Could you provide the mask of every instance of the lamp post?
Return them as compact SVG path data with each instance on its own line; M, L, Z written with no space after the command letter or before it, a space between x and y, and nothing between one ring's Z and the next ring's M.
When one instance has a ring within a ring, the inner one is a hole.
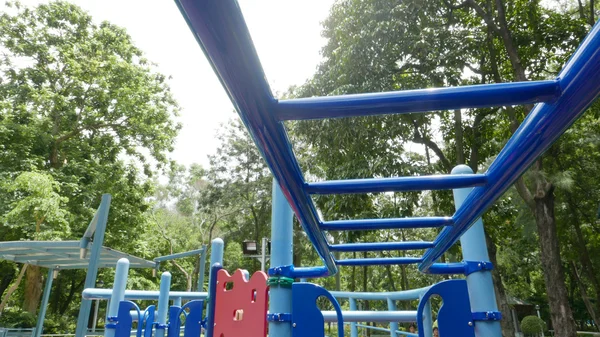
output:
M540 306L539 305L535 305L535 310L536 308L538 318L541 320L540 310ZM544 327L542 323L540 327L541 331L541 336L544 336Z
M258 249L256 241L251 240L247 240L243 242L243 253L246 257L255 258L259 260L261 264L261 271L265 272L266 263L270 257L270 248L271 242L266 238L262 238L261 250L261 254L258 254Z
M96 299L95 302L95 309L93 319L92 332L95 332L96 330L98 316L99 306L99 299ZM103 287L104 283L102 280L100 280L96 283L96 287L99 288Z

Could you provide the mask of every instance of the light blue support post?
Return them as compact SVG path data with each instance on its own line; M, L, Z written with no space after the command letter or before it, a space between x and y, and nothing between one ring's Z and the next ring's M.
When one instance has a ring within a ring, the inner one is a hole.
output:
M120 258L117 263L114 280L113 288L110 301L107 312L107 322L109 322L112 318L117 316L120 303L124 298L127 282L128 273L129 267L129 261L125 258ZM104 335L106 337L115 337L115 328L106 328Z
M289 265L293 265L293 216L291 208L283 194L277 181L273 178L272 193L272 214L271 237L271 251L270 268ZM291 313L292 305L291 301L292 297L292 293L291 288L274 285L270 288L269 313ZM291 322L269 322L269 335L279 337L292 337L292 329Z
M212 280L212 267L216 262L223 266L223 261L224 243L221 238L212 239L211 246L210 268L209 273L209 279ZM210 301L207 301L207 314L208 316L212 309L210 305ZM208 293L210 295L212 287L209 280Z
M54 275L54 269L48 269L48 273L45 286L42 297L42 301L40 309L38 314L34 337L39 337L42 333L45 316L48 303L53 281Z
M95 287L100 257L104 239L111 199L111 194L104 194L99 207L94 217L88 227L81 241L83 245L88 243L93 233L93 242L85 281L84 285L84 289ZM88 300L82 299L76 327L76 337L84 337L86 333L90 314L92 301ZM85 247L82 247L82 255L85 255Z
M355 322L351 322L351 337L358 337L358 330L357 323ZM357 311L357 308L356 299L352 298L349 298L350 307L350 311Z
M466 278L472 312L496 312L498 311L493 284L491 271L487 270L481 270L469 274ZM482 220L479 218L475 223L460 239L464 261L483 262L489 262L489 258ZM478 337L502 337L500 321L479 321L475 322L475 335ZM456 210L458 210L473 188L453 189ZM465 165L459 165L452 170L452 174L473 174L471 168Z
M433 333L433 323L431 306L431 302L428 300L424 308L424 314L423 318L417 317L417 319L422 319L423 321L423 333L425 337L432 337Z
M398 337L397 332L398 328L398 323L396 322L390 322L390 337ZM389 298L387 298L388 311L396 311L397 309L395 303L395 301Z
M207 246L205 245L204 244L203 249L203 250L200 256L200 263L199 268L198 283L197 292L202 292L204 288L205 267L206 259Z
M182 305L182 298L180 297L176 297L173 301L173 305L176 306L181 307Z
M161 275L161 279L159 291L159 295L157 311L157 316L156 320L157 324L155 333L154 337L164 337L165 335L167 319L167 315L169 307L169 296L171 280L171 275L169 272L165 272Z

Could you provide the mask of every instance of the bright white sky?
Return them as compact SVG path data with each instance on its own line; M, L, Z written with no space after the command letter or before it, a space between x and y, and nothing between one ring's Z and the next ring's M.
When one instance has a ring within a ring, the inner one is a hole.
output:
M175 150L171 158L182 164L189 165L193 163L208 164L207 155L213 153L218 145L215 135L219 125L234 117L233 107L174 2L169 0L70 0L89 12L97 23L106 20L126 28L138 47L144 51L149 59L158 64L159 71L172 77L171 88L182 109L180 119L183 127L177 139ZM320 60L320 50L325 42L321 35L321 23L327 16L334 0L239 0L245 18L267 77L274 93L285 92L289 86L301 84L313 74ZM48 0L20 0L24 5L34 5Z

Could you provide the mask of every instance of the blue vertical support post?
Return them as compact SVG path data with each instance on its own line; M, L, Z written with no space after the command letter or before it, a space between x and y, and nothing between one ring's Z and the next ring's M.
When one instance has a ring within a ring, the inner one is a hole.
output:
M116 325L114 321L118 314L120 303L124 298L127 282L128 273L129 269L129 262L126 258L122 258L117 261L112 293L111 296L110 303L107 310L107 322L111 322L111 325ZM104 337L115 337L115 327L109 327L107 323L106 329L105 327Z
M398 322L390 322L390 337L398 337L397 333L398 327L399 329ZM395 311L397 310L396 306L395 301L389 298L387 298L387 301L388 311Z
M271 237L271 253L270 268L291 265L293 264L293 216L291 208L282 192L277 180L273 179L272 192L272 214ZM274 285L270 287L269 313L291 313L292 305L292 289L283 285ZM292 337L292 329L291 322L269 322L269 335L280 337Z
M467 275L466 279L470 300L470 304L472 312L496 312L498 311L493 284L492 275L490 270L480 270ZM480 217L475 223L460 239L464 261L489 262L489 258L483 224ZM502 337L500 322L493 320L475 321L475 335L478 337ZM472 188L453 189L456 210L460 208ZM452 174L473 174L472 169L465 165L458 165L452 170Z
M217 263L222 266L223 262L224 243L221 238L214 238L211 243L211 253L210 262L209 279L212 280L213 266ZM210 301L207 301L207 316L212 312L211 304L210 306ZM213 288L209 280L208 290L209 297Z
M54 269L48 269L48 273L42 297L42 301L40 309L38 314L34 337L40 337L42 333L45 316L48 303L53 281L54 275Z
M158 302L156 324L157 322L155 337L164 337L167 326L167 315L169 307L169 296L171 281L171 275L169 272L165 272L161 275L161 279L159 291L159 297Z
M180 297L176 297L173 301L173 305L176 306L181 307L182 305L182 298Z
M197 290L198 292L202 292L204 288L205 269L206 259L207 246L205 245L204 244L203 249L203 250L200 256L199 272L198 279L198 285Z
M417 317L417 319L422 319L424 328L423 329L423 335L426 337L432 337L433 335L433 322L432 315L431 304L430 300L427 300L427 302L424 308L424 316L422 317Z
M355 322L351 322L351 337L358 337L358 330L357 323ZM356 299L352 298L349 298L350 307L350 311L357 311L357 308Z
M94 217L82 239L82 243L87 243L93 232L93 242L85 281L84 285L84 289L89 288L94 288L96 284L97 272L106 229L111 199L111 194L103 194L100 205ZM78 316L75 337L84 337L87 330L92 301L90 300L82 299ZM82 246L82 250L86 248Z

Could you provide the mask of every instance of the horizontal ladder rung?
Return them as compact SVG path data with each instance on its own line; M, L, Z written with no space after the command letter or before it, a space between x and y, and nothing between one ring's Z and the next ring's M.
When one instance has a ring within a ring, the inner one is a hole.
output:
M332 231L341 230L368 230L389 229L412 228L433 228L453 225L453 221L452 217L423 217L419 218L399 218L377 219L342 220L328 221L323 222L319 227L323 230L328 230Z
M390 192L413 191L436 190L444 190L460 188L480 186L485 185L487 181L487 176L480 174L467 174L463 175L441 175L384 178L338 180L308 183L306 185L306 191L311 194L337 194Z
M420 241L409 241L405 242L391 242L369 243L351 243L331 245L330 248L331 251L349 252L376 251L408 250L428 249L434 246L434 242Z
M364 258L337 260L336 264L340 266L360 266L383 265L398 265L417 264L421 262L423 258L409 257L401 257L397 258Z

